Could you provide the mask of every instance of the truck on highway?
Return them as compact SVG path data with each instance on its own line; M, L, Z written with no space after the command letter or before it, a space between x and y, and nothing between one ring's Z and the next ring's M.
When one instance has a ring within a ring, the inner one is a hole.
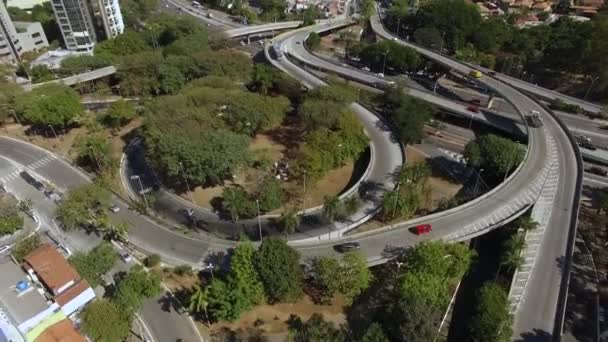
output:
M277 59L280 60L284 57L284 55L279 44L274 44L272 47L274 52Z
M535 110L531 110L530 113L526 115L526 120L529 126L536 128L542 127L543 125L542 121L540 117L540 113Z

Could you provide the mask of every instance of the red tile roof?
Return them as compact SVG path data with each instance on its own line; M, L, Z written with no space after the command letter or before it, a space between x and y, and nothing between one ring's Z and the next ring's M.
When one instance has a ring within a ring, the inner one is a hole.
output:
M71 281L77 282L80 278L80 276L76 271L58 251L52 246L48 244L44 244L29 254L24 259L25 268L30 268L35 272L37 276L47 287L53 295L58 295L57 291L66 284Z
M79 295L91 286L89 284L86 280L83 279L65 291L55 297L55 301L61 306L63 306Z
M69 319L65 319L49 327L39 336L35 340L35 342L87 342L85 338L79 333L75 329L72 323Z

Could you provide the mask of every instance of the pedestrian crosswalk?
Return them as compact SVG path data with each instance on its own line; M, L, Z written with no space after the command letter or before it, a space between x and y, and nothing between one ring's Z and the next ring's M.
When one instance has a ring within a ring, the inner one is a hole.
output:
M20 165L10 173L0 176L0 183L4 184L9 182L19 177L19 173L25 170L35 172L35 170L41 168L57 159L56 155L48 155L48 156L30 164L24 166Z

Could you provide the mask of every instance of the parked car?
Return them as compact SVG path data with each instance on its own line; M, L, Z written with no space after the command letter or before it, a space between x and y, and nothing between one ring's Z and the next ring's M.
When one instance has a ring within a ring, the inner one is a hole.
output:
M359 250L361 245L357 242L347 242L340 244L336 245L333 247L337 252L341 253L345 253L350 251Z
M0 254L1 254L9 250L10 250L11 246L10 245L7 245L0 247Z
M608 176L608 171L605 169L600 167L594 166L590 168L589 167L588 172L601 176L605 177Z
M370 68L368 67L363 67L362 70L368 72L370 71Z
M120 211L120 207L118 205L114 204L108 209L112 212L115 213L116 213Z
M52 200L56 203L59 203L63 199L61 195L53 190L47 190L45 191L44 192L45 196Z
M416 226L411 229L416 235L421 235L430 233L432 230L432 226L429 224L421 224Z

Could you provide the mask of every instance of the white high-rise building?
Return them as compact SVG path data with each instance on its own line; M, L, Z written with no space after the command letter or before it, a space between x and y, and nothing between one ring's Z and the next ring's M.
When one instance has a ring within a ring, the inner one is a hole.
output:
M98 0L99 4L99 8L103 24L107 39L111 39L124 32L124 26L123 19L120 8L119 1L117 0Z

